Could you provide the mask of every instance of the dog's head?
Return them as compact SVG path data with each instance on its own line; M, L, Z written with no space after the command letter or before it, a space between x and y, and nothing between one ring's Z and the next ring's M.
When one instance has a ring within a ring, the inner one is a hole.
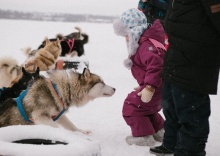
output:
M38 48L39 49L46 47L44 46L49 46L53 45L54 46L61 47L60 43L62 39L60 39L60 35L59 37L51 39L49 39L46 37L42 43Z
M115 88L112 87L105 84L101 77L95 74L91 73L89 69L85 68L83 72L80 76L80 81L82 86L90 88L89 89L88 96L92 99L98 98L101 97L109 97L113 95L115 91Z
M20 88L25 89L26 89L29 83L29 82L33 81L37 78L39 77L40 69L38 66L37 69L34 73L30 73L26 71L24 67L22 67L22 73L18 76L11 82L11 86L15 85L15 84L19 85Z
M17 62L14 58L9 57L5 57L0 59L0 76L1 78L0 87L10 87L10 84L12 80L20 74L21 70L21 66L19 66Z
M100 82L96 84L90 89L90 90L88 94L90 97L95 98L104 97L108 97L112 96L115 92L116 89L108 85L107 86L104 82Z
M56 60L60 54L62 49L61 46L59 38L56 39L56 41L50 41L50 40L46 38L45 43L46 44L44 48L47 50L53 55Z

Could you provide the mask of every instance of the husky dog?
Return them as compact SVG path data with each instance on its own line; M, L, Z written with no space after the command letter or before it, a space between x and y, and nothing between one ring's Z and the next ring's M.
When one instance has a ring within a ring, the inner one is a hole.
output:
M11 81L17 77L21 71L21 66L19 66L17 60L13 59L15 58L9 57L3 57L1 58L0 59L0 88L5 87L10 87L11 85Z
M84 53L84 44L88 43L89 37L87 34L82 33L81 35L83 38L84 39L77 38L79 39L73 38L66 38L66 37L61 40L60 41L61 46L62 50L60 56L65 56L70 55L71 57L75 56L79 56L79 57L83 55L84 55L85 51ZM44 40L41 45L37 48L39 49L44 47L46 42ZM56 41L56 39L54 38L52 39L48 39L52 42Z
M86 104L90 101L100 97L109 97L113 95L115 91L115 88L109 86L104 83L100 76L92 73L91 74L89 69L85 68L82 74L75 72L72 70L51 70L47 72L49 78L42 77L42 76L32 83L32 85L19 96L16 101L12 99L5 101L4 105L0 110L0 127L2 127L21 124L21 125L34 124L42 124L49 125L53 127L57 127L60 125L69 130L74 131L78 131L86 134L90 133L90 131L78 129L65 115L65 112L72 106L80 107ZM54 120L58 120L55 123Z
M18 97L21 92L25 89L26 89L30 81L32 81L39 76L39 66L37 69L35 73L28 73L24 68L23 66L22 69L22 73L17 76L12 82L12 87L9 87L0 89L0 103L3 103L6 99L10 98L14 98Z
M35 57L30 57L30 59L28 60L26 60L25 67L26 70L30 72L32 72L36 71L37 67L41 68L40 69L40 71L46 71L50 69L54 69L55 68L55 64L61 52L61 48L60 41L57 37L56 41L52 42L50 40L46 39L45 42L46 43L45 47L38 50L34 56Z

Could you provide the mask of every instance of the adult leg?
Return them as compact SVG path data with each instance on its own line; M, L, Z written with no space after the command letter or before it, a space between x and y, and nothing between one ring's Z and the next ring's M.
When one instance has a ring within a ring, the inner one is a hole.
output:
M179 123L178 122L178 118L176 112L176 107L173 100L173 92L171 84L165 81L164 81L163 85L162 96L162 104L163 112L165 117L164 128L165 132L163 142L163 146L164 146L169 149L173 151L174 151L176 145L177 139L177 134L180 127Z
M209 95L195 93L187 91L181 88L174 85L172 85L173 95L174 102L176 107L176 111L180 128L177 134L177 142L175 151L175 155L182 156L204 156L206 155L205 148L209 133L209 127L210 105L210 100Z
M176 113L176 107L173 100L173 94L172 85L169 83L165 81L163 82L162 95L162 102L161 104L163 109L163 113L165 117L164 125L164 129L165 131L162 145L150 148L150 153L158 155L166 155L173 154L174 152L177 140L177 134L180 127L178 123L178 119Z

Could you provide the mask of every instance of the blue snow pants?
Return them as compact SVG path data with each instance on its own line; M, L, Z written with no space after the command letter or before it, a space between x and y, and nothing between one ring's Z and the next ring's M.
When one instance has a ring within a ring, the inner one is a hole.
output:
M209 95L196 93L185 90L175 85L165 81L163 82L162 99L162 104L163 112L165 117L165 121L164 125L165 133L163 143L163 145L169 149L173 150L175 156L206 156L205 148L209 133L209 117L211 112L210 107L210 100Z

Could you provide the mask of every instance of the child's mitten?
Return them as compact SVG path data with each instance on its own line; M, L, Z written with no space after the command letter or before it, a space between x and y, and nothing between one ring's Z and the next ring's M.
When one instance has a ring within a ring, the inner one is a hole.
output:
M145 103L148 103L152 98L155 91L155 88L149 85L147 85L142 91L138 93L138 96L141 96L141 100Z

